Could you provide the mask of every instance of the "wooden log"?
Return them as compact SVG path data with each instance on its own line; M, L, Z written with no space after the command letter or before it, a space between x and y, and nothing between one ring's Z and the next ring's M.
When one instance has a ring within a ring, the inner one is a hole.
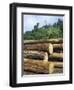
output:
M48 74L49 72L49 63L43 63L43 61L37 60L27 60L25 61L24 59L24 70L27 71L28 71L40 74Z
M48 61L56 61L63 62L63 53L53 53L53 54L48 56Z
M35 43L33 44L25 44L24 46L24 50L33 50L37 51L35 50L40 51L44 51L49 53L50 54L54 53L53 52L53 45L51 43L47 43L46 45L46 43L42 44L38 43L37 44Z
M54 68L63 68L63 62L54 62Z
M54 64L54 68L52 73L63 73L63 62L59 63L61 62L55 62Z
M62 53L63 53L63 44L53 44L53 52Z
M46 52L39 51L35 51L25 50L24 52L24 56L23 54L24 58L35 59L39 60L37 59L41 60L45 60L48 61L48 53Z
M53 48L63 48L63 44L53 44Z
M42 40L44 39L38 40L24 40L23 42L24 44L28 44L39 43L53 43L51 44L58 43L63 43L63 39L61 38L58 38L54 39L50 39Z
M48 56L58 58L63 58L63 53L52 53L54 54Z
M23 66L24 71L26 71L39 74L51 74L55 72L56 74L57 73L61 72L62 74L61 69L63 72L63 62L49 62L49 61L45 63L43 62L45 61L40 60L42 61L38 60L33 60L29 59L25 60L24 58L24 68ZM55 68L56 65L57 68ZM61 67L61 68L58 67L62 66ZM58 71L58 70L59 70L60 71ZM29 72L29 74L30 74L30 73ZM57 71L57 72L56 72L56 71Z
M52 73L52 74L56 74L59 73L57 74L62 73L63 75L63 68L55 68Z
M55 53L63 53L63 48L54 48L53 51Z
M50 74L57 73L63 73L63 62L53 62L49 61L49 72Z

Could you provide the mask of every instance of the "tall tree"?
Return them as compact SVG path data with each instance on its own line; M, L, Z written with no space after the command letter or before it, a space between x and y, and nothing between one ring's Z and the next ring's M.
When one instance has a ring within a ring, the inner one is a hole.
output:
M57 26L61 28L60 29L63 33L63 21L60 19L58 19Z
M36 25L34 25L34 29L37 30L39 26L39 23L36 23Z

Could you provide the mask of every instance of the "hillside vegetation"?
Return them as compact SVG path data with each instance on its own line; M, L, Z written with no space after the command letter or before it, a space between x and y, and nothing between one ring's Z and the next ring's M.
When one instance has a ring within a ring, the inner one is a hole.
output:
M52 25L49 24L48 26L47 24L41 27L39 27L39 23L37 23L34 27L34 29L30 31L26 31L24 34L24 40L35 40L44 39L57 38L62 38L63 36L63 21L59 19L58 20L58 21Z

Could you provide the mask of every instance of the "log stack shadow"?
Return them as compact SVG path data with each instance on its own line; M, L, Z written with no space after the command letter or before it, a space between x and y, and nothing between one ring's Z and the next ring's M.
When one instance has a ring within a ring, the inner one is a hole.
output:
M23 60L24 58L23 63L23 72L30 72L26 74L30 74L32 73L37 74L48 74L59 73L63 73L63 39L51 39L47 40L26 40L24 41L23 50Z

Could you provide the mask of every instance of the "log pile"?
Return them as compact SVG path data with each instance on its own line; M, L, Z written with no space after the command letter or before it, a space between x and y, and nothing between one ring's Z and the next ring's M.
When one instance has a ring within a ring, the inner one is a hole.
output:
M59 70L63 68L63 63L61 62L51 62L47 61L45 64L42 60L35 60L28 59L24 60L24 63L25 71L33 72L39 74L49 74L54 73L55 70Z
M25 40L24 43L23 50L24 48L23 53L24 60L23 64L24 62L23 69L24 71L33 72L33 73L42 74L46 74L59 73L63 73L63 39L51 39L47 40Z

